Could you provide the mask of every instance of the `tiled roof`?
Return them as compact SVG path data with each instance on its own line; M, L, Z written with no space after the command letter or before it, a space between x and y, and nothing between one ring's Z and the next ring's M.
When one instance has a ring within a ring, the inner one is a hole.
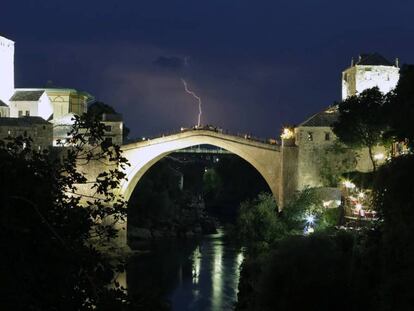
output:
M7 103L6 105L1 99L0 101L0 107L8 107Z
M0 126L20 126L24 127L25 126L29 126L37 124L51 124L42 118L37 116L24 116L26 117L13 118L3 117L5 118L0 118Z
M392 66L394 65L381 55L377 53L372 53L370 54L361 54L358 61L354 64L359 65L379 65L388 66Z
M299 125L301 127L331 127L337 121L339 113L337 109L337 107L332 107L327 109L312 116L308 119Z
M12 97L11 97L10 101L38 101L44 92L44 90L41 90L37 91L16 91Z
M45 91L48 95L58 93L74 93L78 95L81 95L86 97L88 101L90 100L94 100L94 96L88 93L83 91L79 91L75 89L69 88L59 88L55 87L51 88L49 87L45 87L47 88L19 88L15 90L18 91Z

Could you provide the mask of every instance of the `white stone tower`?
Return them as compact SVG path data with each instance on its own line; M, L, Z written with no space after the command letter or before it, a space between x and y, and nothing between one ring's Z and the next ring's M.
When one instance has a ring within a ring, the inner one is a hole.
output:
M9 98L13 95L14 89L14 42L4 37L0 36L0 100L9 105Z
M351 67L342 72L342 100L344 100L350 96L356 95L369 88L378 87L381 92L385 94L389 92L396 87L399 79L399 66L397 58L394 65L377 53L371 54L362 54L356 63L352 59Z

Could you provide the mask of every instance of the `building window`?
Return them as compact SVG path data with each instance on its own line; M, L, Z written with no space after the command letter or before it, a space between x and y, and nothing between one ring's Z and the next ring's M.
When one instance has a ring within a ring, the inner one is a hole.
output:
M18 117L22 117L23 116L23 112L24 111L20 110L18 112Z
M30 116L30 111L26 110L25 112L25 116Z
M325 132L325 141L329 141L330 139L330 133L329 132Z
M104 143L111 144L112 144L112 137L106 137L104 141L106 142Z
M27 131L25 129L23 136L26 137L27 137Z
M110 125L105 125L105 131L107 132L111 132L112 128Z
M313 141L313 133L312 132L308 132L307 135L307 140L309 141Z

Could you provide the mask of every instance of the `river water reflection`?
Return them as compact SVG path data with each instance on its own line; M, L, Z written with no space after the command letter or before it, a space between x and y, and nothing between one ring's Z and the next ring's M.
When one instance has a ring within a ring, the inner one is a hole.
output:
M153 245L150 253L132 257L128 265L127 278L128 290L131 294L148 293L155 296L163 297L169 301L172 310L232 310L237 299L237 292L240 266L243 260L243 253L225 242L223 238L223 231L219 230L218 234L205 236L199 240L189 241L166 241Z

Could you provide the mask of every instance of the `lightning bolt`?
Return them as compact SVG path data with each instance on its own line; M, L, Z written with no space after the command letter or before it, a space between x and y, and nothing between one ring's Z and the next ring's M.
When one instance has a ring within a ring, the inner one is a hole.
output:
M192 91L188 88L187 82L183 79L181 79L182 82L184 86L185 92L189 94L193 97L198 101L199 111L198 116L198 120L197 127L200 127L201 123L202 107L202 102L200 97L198 96Z

